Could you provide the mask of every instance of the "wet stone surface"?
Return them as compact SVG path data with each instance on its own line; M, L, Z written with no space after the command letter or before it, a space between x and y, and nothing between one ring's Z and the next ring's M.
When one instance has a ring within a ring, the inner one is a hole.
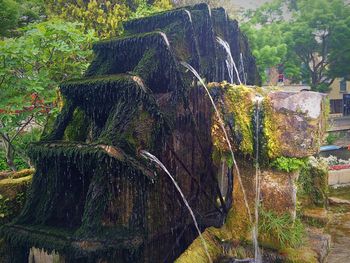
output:
M350 212L343 214L335 214L333 219L330 223L328 227L328 231L332 237L332 241L330 253L329 252L327 263L344 263L350 261Z

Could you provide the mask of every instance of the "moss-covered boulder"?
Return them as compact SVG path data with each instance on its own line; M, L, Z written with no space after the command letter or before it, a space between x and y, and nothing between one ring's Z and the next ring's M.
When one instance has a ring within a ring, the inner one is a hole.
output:
M319 148L323 140L326 122L325 114L326 112L326 100L325 95L319 93L307 91L297 93L285 92L277 92L269 93L268 97L271 103L272 109L272 119L276 122L276 131L278 132L276 135L276 139L279 143L279 155L291 157L305 157L313 155L319 152Z
M322 124L316 127L316 122L322 119L323 97L313 92L296 94L257 88L259 77L246 37L239 29L237 21L230 19L222 8L212 10L207 4L198 4L130 21L125 24L125 34L119 38L98 42L94 46L95 57L83 79L62 83L60 89L64 106L55 122L46 129L41 141L29 146L29 155L36 169L25 207L17 218L0 229L10 248L9 252L15 262L23 262L30 252L44 250L49 254L60 253L69 262L165 262L173 262L180 256L178 262L204 262L208 259L203 250L191 216L184 204L183 195L192 209L213 260L220 258L223 244L238 241L240 245L252 246L250 237L255 200L254 179L259 167L267 170L262 176L262 194L266 200L264 206L271 210L266 218L294 226L285 233L299 233L290 215L294 196L292 178L284 174L272 172L268 166L273 159L281 155L302 157L314 153L321 134ZM217 36L228 43L233 58L241 70L232 82L241 82L250 86L224 82L217 83L230 75L225 63L227 54L217 41ZM191 63L206 81L215 83L208 85L219 112L219 118L206 92L181 62ZM144 158L144 150L154 154L167 168L183 191L181 195L167 174L157 166ZM265 241L275 241L275 250L286 246L276 237L284 229L279 223L276 231L267 234ZM221 126L228 134L241 174L242 183L237 179L238 173ZM315 112L307 106L307 101L319 103L320 111ZM295 109L290 105L290 101L299 103ZM273 198L280 200L274 204L269 201Z
M2 173L0 177L0 225L8 222L14 219L20 212L24 205L28 188L30 187L34 170L30 169L26 169L18 172L14 172Z
M8 253L17 253L14 259L19 262L26 258L32 248L43 249L50 254L54 251L64 256L68 261L115 262L116 257L121 262L173 262L198 235L193 229L193 222L180 195L165 172L144 158L141 153L145 150L157 156L176 179L196 216L200 229L222 225L232 201L232 185L226 189L225 197L221 191L217 176L218 167L213 159L212 120L212 105L205 92L191 73L180 62L188 62L208 81L220 81L228 76L228 70L225 64L226 54L217 42L219 36L230 44L230 48L235 60L241 65L241 74L249 85L258 84L259 76L247 42L236 21L229 19L223 9L212 10L206 3L185 7L126 22L124 35L118 38L98 42L93 45L95 56L83 79L66 81L60 87L62 105L60 115L47 126L41 141L29 147L29 154L36 169L26 205L17 219L2 227L1 232L12 250ZM226 164L223 172L232 183L232 172ZM242 148L251 148L249 143Z

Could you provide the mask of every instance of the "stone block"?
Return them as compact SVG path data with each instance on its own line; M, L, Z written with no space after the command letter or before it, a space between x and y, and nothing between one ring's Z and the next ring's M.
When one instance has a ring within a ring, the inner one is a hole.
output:
M280 144L280 155L284 156L301 158L313 155L319 152L319 148L322 142L326 123L325 116L325 95L320 93L308 91L298 92L297 93L293 92L276 91L268 94L273 109L271 119L277 122L278 140Z
M281 215L285 213L290 213L294 218L296 211L296 194L297 190L296 188L295 181L298 176L298 173L285 173L271 170L267 170L262 172L261 177L261 195L263 207L267 210L271 210Z

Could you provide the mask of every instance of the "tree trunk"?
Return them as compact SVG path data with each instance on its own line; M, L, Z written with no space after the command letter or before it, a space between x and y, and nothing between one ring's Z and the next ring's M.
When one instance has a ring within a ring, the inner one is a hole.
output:
M12 144L11 143L10 139L7 134L1 134L3 141L5 152L6 161L9 167L12 171L16 171L17 170L14 163L15 152Z

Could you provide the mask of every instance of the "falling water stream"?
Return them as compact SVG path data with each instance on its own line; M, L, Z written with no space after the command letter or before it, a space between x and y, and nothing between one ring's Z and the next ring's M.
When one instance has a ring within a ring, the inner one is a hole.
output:
M258 95L257 95L254 100L256 104L255 115L255 123L256 127L255 132L255 205L255 209L254 213L255 215L255 219L252 232L254 251L254 253L255 263L260 263L262 262L261 255L258 242L258 230L259 216L260 194L260 178L259 155L259 130L260 122L259 124L260 116L260 106L263 99L264 98Z
M156 157L150 153L144 150L141 150L141 155L145 158L154 162L159 165L160 168L164 170L171 180L182 198L184 203L189 211L192 218L197 231L199 235L209 261L211 263L213 262L210 256L207 245L204 239L200 230L195 216L193 211L190 206L181 189L174 178L167 169L161 161Z
M217 37L217 41L225 50L227 54L227 59L225 60L228 71L228 72L230 79L230 83L234 84L234 71L235 71L239 84L242 84L238 70L232 56L230 47L228 43L219 37Z
M240 54L240 72L242 72L243 81L246 86L246 78L244 64L243 54L241 52Z
M192 66L185 62L181 62L182 65L191 71L194 75L199 81L204 88L209 97L210 100L213 106L218 119L222 130L223 130L224 135L230 151L237 176L243 195L245 205L250 222L251 223L253 222L252 219L249 206L247 200L245 191L241 178L239 169L236 161L234 155L230 141L224 125L224 123L217 108L213 99L207 87L202 79L199 75L198 73Z

